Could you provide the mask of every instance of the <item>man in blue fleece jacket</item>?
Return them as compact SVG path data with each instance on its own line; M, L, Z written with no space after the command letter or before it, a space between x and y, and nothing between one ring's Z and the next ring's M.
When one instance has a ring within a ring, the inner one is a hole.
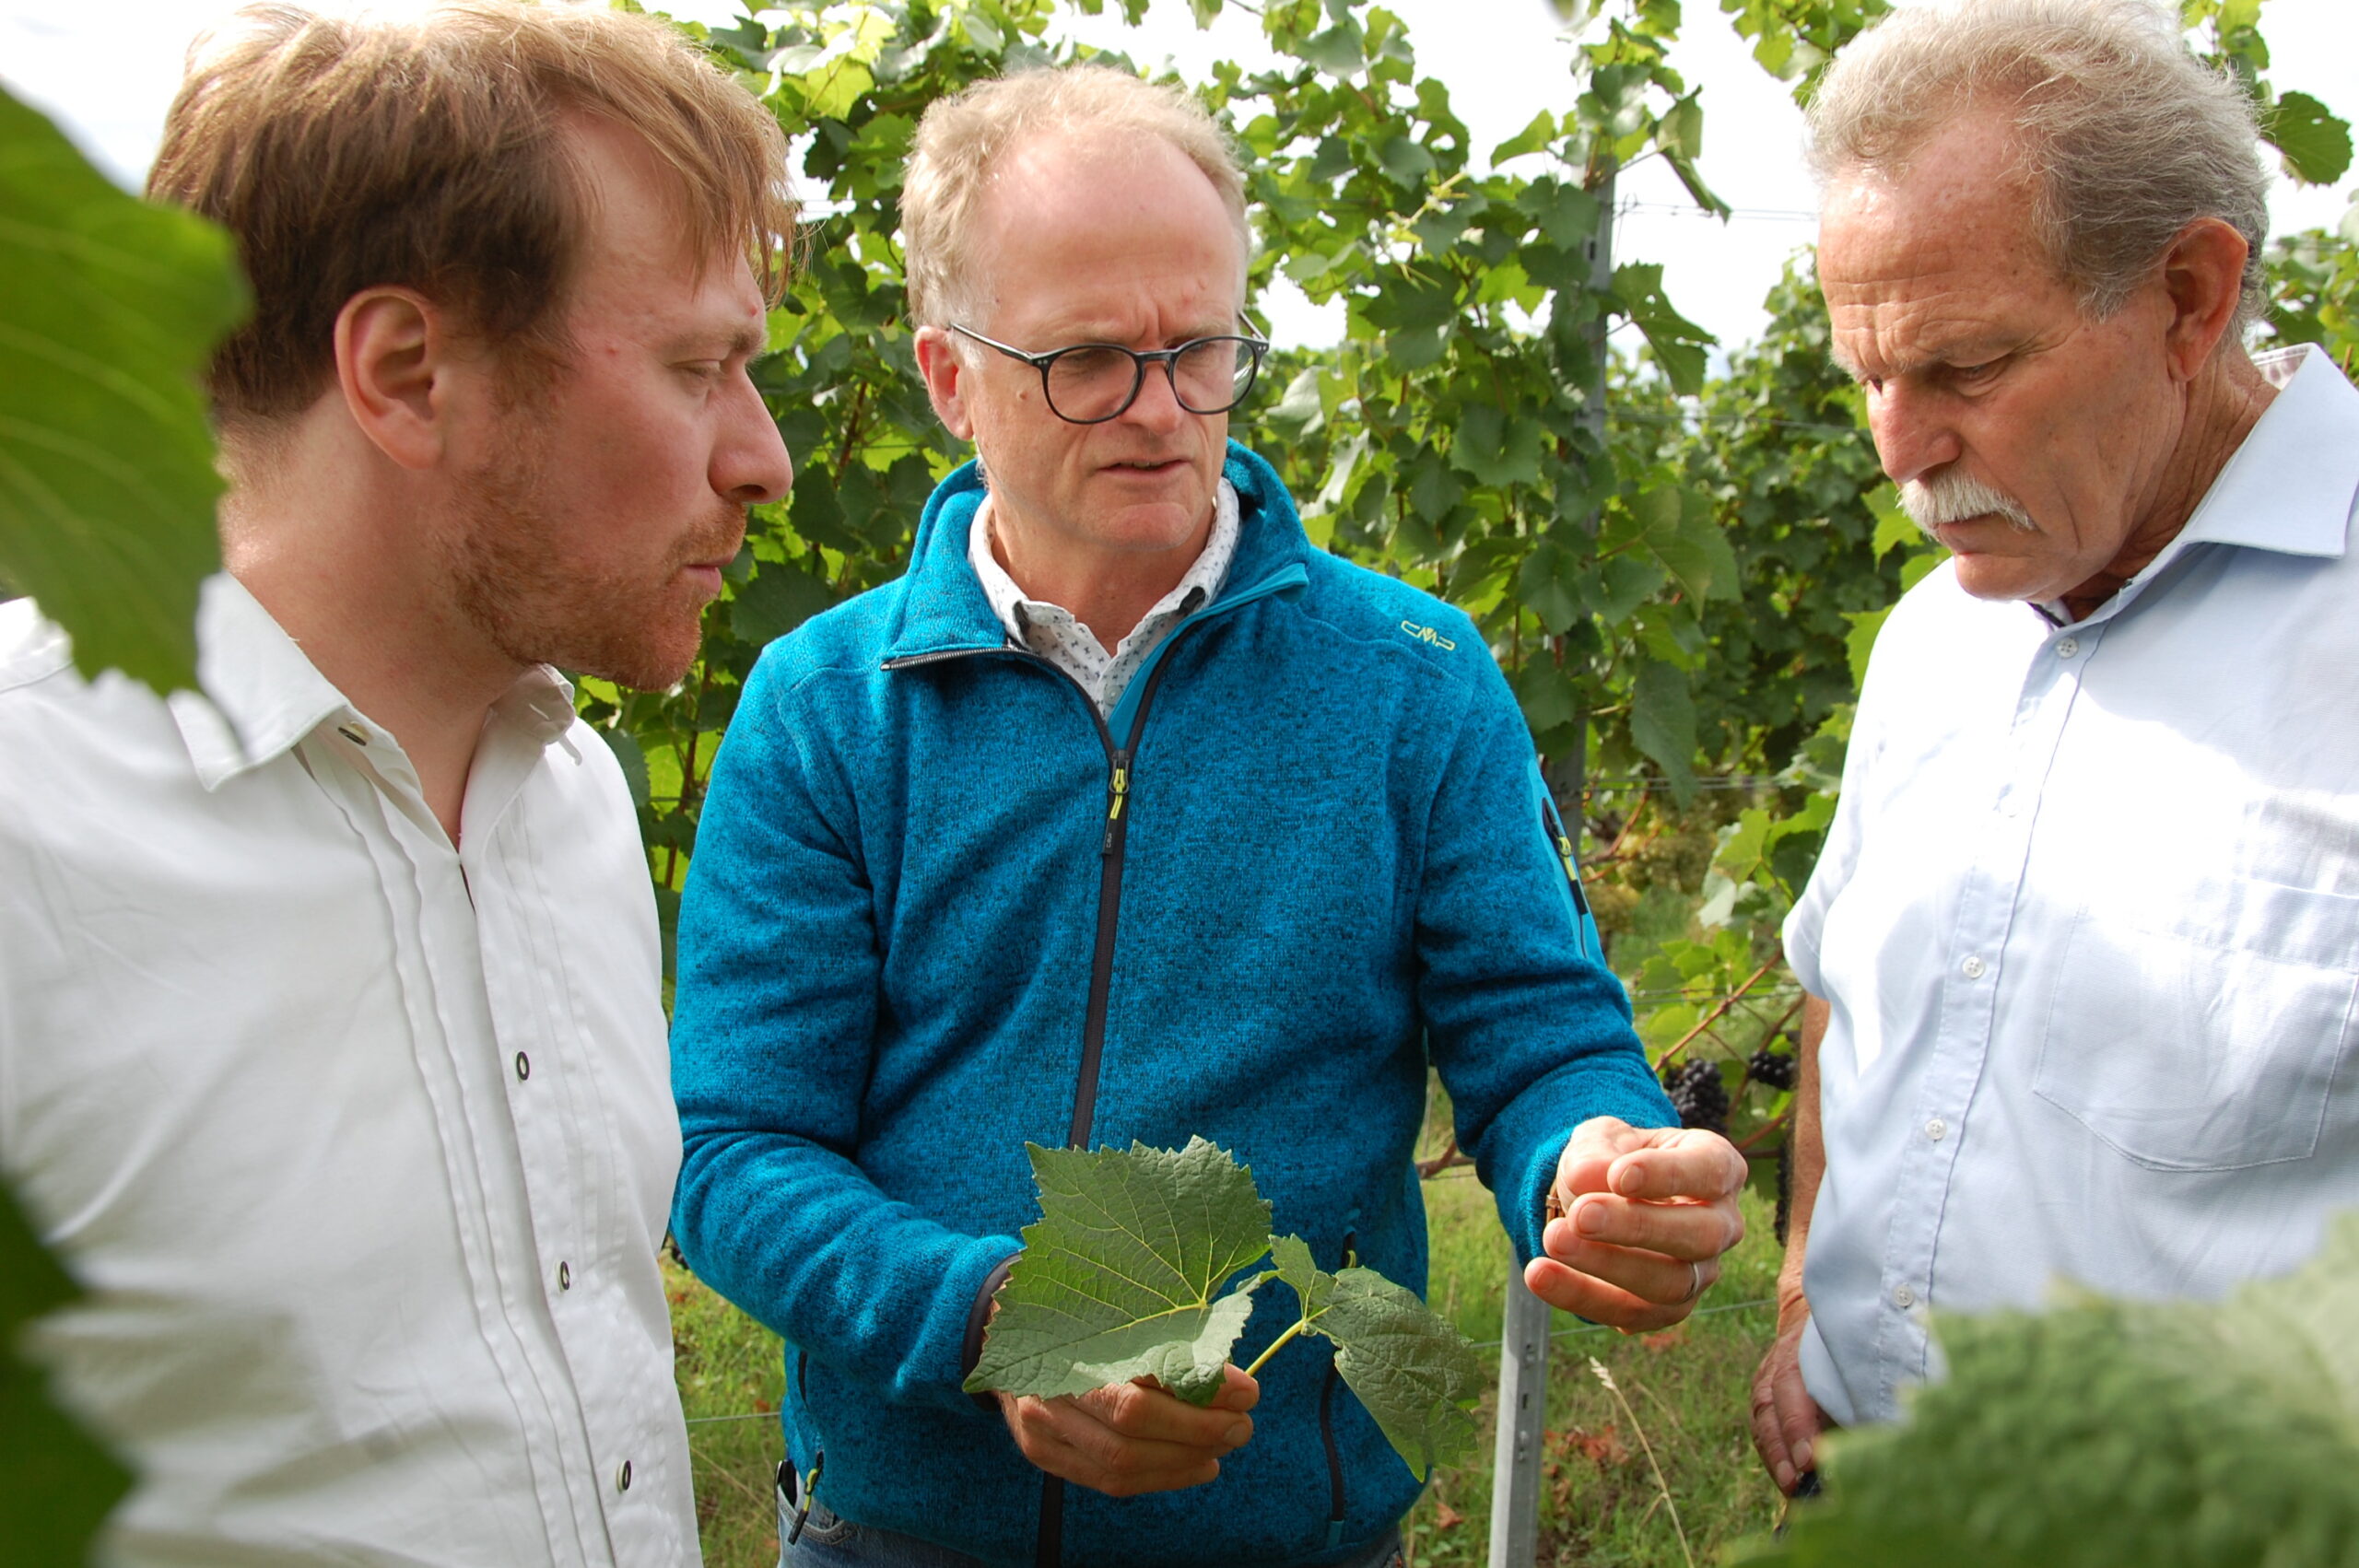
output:
M1743 1160L1719 1137L1676 1129L1605 968L1520 715L1476 627L1448 605L1313 549L1272 469L1225 435L1267 346L1241 321L1246 242L1241 177L1211 122L1185 95L1087 67L993 82L933 107L917 135L902 205L919 362L945 426L980 451L926 505L906 577L816 618L764 653L719 758L682 914L674 1069L687 1145L674 1229L693 1267L789 1341L781 1523L790 1563L1385 1564L1419 1486L1318 1350L1297 1346L1202 1410L1140 1384L1051 1401L962 1393L1020 1228L1038 1212L1024 1144L1178 1146L1201 1133L1251 1166L1281 1232L1301 1234L1331 1270L1349 1256L1422 1291L1426 1245L1412 1150L1433 1063L1536 1291L1560 1306L1630 1329L1680 1320L1736 1238ZM1263 1300L1239 1356L1269 1343L1285 1313Z

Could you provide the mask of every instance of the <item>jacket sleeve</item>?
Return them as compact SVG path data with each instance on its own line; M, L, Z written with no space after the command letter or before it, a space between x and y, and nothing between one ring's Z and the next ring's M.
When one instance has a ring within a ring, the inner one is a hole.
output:
M1530 732L1507 685L1470 625L1461 638L1482 662L1434 797L1417 904L1418 998L1433 1059L1452 1098L1461 1145L1473 1153L1521 1261L1537 1252L1547 1188L1572 1129L1590 1117L1609 1114L1640 1128L1678 1125L1631 1026L1627 998L1603 961L1555 813L1537 772Z
M700 1277L796 1346L895 1400L976 1409L959 1388L971 1309L987 1277L1021 1246L1015 1237L960 1235L881 1191L854 1162L863 1098L875 1046L880 965L874 901L827 737L815 733L770 656L751 677L716 762L681 909L673 1046L674 1084L685 1149L672 1225L683 1256Z

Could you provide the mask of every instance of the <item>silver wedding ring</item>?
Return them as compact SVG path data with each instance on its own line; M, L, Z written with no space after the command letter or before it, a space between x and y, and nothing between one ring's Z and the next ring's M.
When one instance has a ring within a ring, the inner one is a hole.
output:
M1691 1261L1691 1286L1689 1291L1673 1305L1684 1305L1694 1302L1699 1297L1704 1285L1699 1263Z

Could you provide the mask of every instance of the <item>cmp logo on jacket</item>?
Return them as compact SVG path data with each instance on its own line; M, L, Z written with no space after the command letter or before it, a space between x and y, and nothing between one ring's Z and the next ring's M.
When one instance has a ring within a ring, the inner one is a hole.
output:
M1416 640L1434 646L1444 651L1455 650L1457 645L1454 641L1442 636L1438 631L1430 626L1420 626L1404 619L1400 624L1400 629Z

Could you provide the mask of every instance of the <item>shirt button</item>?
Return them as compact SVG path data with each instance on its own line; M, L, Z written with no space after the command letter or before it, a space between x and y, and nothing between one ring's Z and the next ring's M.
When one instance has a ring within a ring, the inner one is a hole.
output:
M561 1261L557 1272L557 1281L561 1291L569 1291L571 1285L569 1262Z
M1961 965L1961 972L1967 979L1978 979L1985 974L1988 966L1982 958L1970 955L1965 959Z
M337 727L337 733L356 745L366 746L368 743L365 733L355 725L346 724Z
M1935 1117L1929 1120L1925 1127L1925 1133L1929 1140L1938 1142L1945 1137L1948 1129L1945 1120L1940 1117Z
M1892 1293L1892 1299L1895 1305L1903 1309L1910 1308L1916 1303L1916 1293L1907 1284L1901 1284L1895 1288ZM628 1471L626 1465L626 1476Z
M633 1472L631 1462L626 1458L619 1467L616 1476L616 1488L618 1492L628 1492L631 1484Z
M2055 644L2055 653L2060 659L2070 659L2075 656L2080 649L2080 645L2076 638L2068 637Z
M523 1051L519 1051L514 1058L514 1070L519 1082L528 1080L530 1073L530 1065L528 1056Z

